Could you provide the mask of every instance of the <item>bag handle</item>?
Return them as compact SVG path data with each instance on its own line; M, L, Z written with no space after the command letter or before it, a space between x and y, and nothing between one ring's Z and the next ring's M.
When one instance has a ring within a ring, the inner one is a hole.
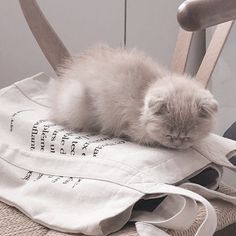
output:
M176 199L172 198L170 202L167 204L163 201L159 206L163 205L163 209L169 209L169 211L176 213L171 217L167 214L170 218L164 222L158 221L156 216L158 216L158 211L155 211L148 214L138 214L131 220L137 220L136 227L137 232L141 236L151 236L155 235L162 236L171 236L161 229L156 227L162 227L172 229L174 229L179 226L186 224L190 223L195 211L194 200L200 202L204 205L206 213L204 221L203 221L194 236L206 236L204 235L212 236L215 231L217 222L214 208L211 205L206 199L219 199L232 204L236 206L236 197L234 196L226 195L226 194L211 190L197 184L189 183L183 183L180 187L172 186L164 184L156 187L154 186L150 192L152 194L156 192L169 194L166 199L171 196L180 196L185 197L185 203L184 205L179 202L177 205L181 205L183 208L181 211L170 211L173 207L174 210L176 209ZM176 218L178 222L174 219Z
M234 21L230 21L225 23L218 25L214 33L209 46L202 61L198 71L196 75L196 79L206 88L213 72L220 55L233 25ZM185 70L191 44L191 40L193 35L193 32L184 31L183 29L180 29L172 61L172 67L171 67L174 72L183 73Z
M175 227L176 225L171 224L172 219L177 217L178 223L179 221L178 225L190 219L186 219L185 212L189 212L190 217L195 213L190 211L193 210L190 206L194 204L190 201L196 201L202 203L205 208L206 212L205 218L195 234L195 236L207 236L205 235L212 236L216 229L217 224L217 220L216 213L213 206L205 198L200 195L196 193L183 188L171 185L164 184L160 184L155 186L148 190L149 194L162 193L169 195L173 195L182 196L190 202L184 206L186 209L180 212L178 210L175 215L169 219L170 226ZM144 218L141 214L132 219L132 221L136 219L139 223L135 226L140 236L148 236L157 235L166 236L169 235L154 226L157 225L158 227L162 226L162 222L159 224L148 219L146 220L144 214ZM175 201L172 201L172 206L171 204L163 206L168 209L176 206ZM163 227L165 227L165 224L163 224Z
M135 224L136 230L139 236L171 236L171 235L167 233L159 228L158 228L151 224L143 222L136 222Z
M169 194L152 212L144 211L140 211L134 210L131 217L131 221L135 221L139 222L148 223L160 227L176 230L186 229L190 227L194 222L196 218L197 214L197 205L196 201L190 198L177 195L173 195Z
M63 43L45 17L43 13L40 9L36 1L34 0L19 0L19 2L28 25L36 40L42 51L50 64L56 73L58 74L58 68L63 62L67 58L72 58L69 52Z

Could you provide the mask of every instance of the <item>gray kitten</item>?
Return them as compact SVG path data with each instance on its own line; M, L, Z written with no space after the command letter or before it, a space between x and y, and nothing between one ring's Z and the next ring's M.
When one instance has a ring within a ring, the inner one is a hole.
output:
M117 137L125 137L132 141L142 144L149 145L156 145L160 144L170 148L184 149L191 146L198 140L203 138L212 130L215 114L217 110L218 104L209 91L205 89L191 78L186 75L179 75L171 73L162 68L149 57L137 50L113 49L107 46L97 46L67 62L61 70L61 76L54 82L51 96L52 102L51 118L56 122L72 130L81 131L98 132Z

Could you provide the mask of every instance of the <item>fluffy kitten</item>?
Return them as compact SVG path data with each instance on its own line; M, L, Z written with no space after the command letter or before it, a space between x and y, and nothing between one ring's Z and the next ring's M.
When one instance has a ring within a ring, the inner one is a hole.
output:
M172 148L182 149L190 147L196 141L206 136L212 128L215 114L217 110L217 103L209 91L204 89L201 85L194 81L186 75L179 75L173 74L163 69L149 57L137 50L113 49L106 46L97 46L66 63L61 71L61 76L54 82L52 96L52 107L51 116L54 121L73 130L81 131L93 131L118 137L124 137L128 138L132 141L143 144L152 145L160 144Z

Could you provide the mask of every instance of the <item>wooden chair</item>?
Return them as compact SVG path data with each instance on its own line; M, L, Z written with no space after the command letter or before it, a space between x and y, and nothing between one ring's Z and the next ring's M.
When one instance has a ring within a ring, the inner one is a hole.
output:
M45 56L52 67L57 74L57 67L62 63L65 58L70 58L71 56L69 52L49 23L40 9L36 1L34 0L19 0L23 12L27 22L33 34ZM226 14L219 21L216 16L213 21L209 21L205 13L210 6L202 2L209 2L213 6L213 1L217 4L221 4L227 0L191 0L190 8L186 4L182 6L182 11L180 8L178 15L178 19L185 28L192 30L202 28L217 23L231 19L233 15L236 15L236 0L229 0L230 4L226 4L228 10L233 7L232 15L230 17ZM234 22L230 21L220 25L217 28L196 76L196 79L200 81L205 87L207 85L228 35ZM184 73L187 61L193 33L180 29L177 40L176 47L173 57L172 64L172 70L178 73ZM200 19L194 18L192 22L187 20L191 18L190 12L194 9L199 12L203 4L206 10L202 13L201 17L205 17L203 23L201 20L201 24L195 24ZM215 234L217 236L230 236L232 232L236 232L236 223L232 224L232 221L230 226L223 229ZM217 15L218 8L215 5L215 14Z

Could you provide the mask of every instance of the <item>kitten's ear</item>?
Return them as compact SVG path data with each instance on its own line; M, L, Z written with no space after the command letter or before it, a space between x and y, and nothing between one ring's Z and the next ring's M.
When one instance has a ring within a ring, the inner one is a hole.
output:
M145 104L146 110L149 114L153 115L153 114L157 115L161 115L167 112L168 112L167 107L167 94L166 90L162 88L157 88L159 89L154 88L154 89L149 90L145 98Z
M216 100L212 97L211 98L207 98L202 100L202 101L199 105L199 116L203 118L209 118L213 116L218 110L218 104Z

